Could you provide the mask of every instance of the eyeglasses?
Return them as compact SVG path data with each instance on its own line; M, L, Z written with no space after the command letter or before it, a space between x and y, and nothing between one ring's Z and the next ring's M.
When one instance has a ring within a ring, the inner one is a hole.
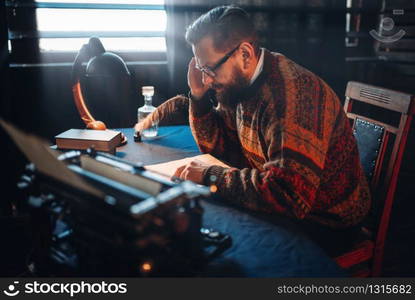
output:
M212 67L207 67L209 66L203 67L202 67L196 64L196 68L202 72L213 78L214 77L216 77L215 69L216 70L228 60L232 55L240 46L240 43L239 45L229 52L222 58Z

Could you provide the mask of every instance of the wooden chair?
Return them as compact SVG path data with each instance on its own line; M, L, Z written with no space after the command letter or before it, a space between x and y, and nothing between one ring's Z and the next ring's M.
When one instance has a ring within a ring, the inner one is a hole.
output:
M381 274L385 242L400 168L411 121L415 111L415 107L412 95L373 86L356 82L348 82L344 107L347 116L353 121L353 131L357 141L360 158L372 192L372 208L368 220L362 228L362 237L350 251L335 258L338 265L350 271L354 277L366 277L370 276L377 277ZM378 109L382 112L388 111L388 123L391 115L395 114L400 117L398 126L396 127L352 111L353 105L353 111L357 109L371 111Z

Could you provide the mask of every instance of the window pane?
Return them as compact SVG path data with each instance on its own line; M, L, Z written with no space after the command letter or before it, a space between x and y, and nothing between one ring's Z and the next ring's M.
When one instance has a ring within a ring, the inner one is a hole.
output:
M88 32L89 31L145 31L149 32L156 31L165 31L167 18L165 11L159 10L118 10L96 9L58 9L40 8L36 10L37 16L38 31L61 31L65 32L78 31Z
M115 51L120 52L124 51L135 52L166 52L166 45L165 38L161 37L139 37L137 38L100 38L100 40L107 51ZM78 51L81 49L82 45L88 43L89 38L44 38L39 40L40 52L49 52L53 51L57 52L62 51Z
M122 0L118 1L114 0L36 0L35 2L45 3L49 2L62 3L87 3L108 4L143 4L160 5L164 5L164 0Z

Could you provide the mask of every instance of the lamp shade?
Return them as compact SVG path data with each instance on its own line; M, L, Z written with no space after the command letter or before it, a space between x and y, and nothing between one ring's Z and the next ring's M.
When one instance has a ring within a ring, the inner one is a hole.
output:
M129 77L130 73L125 63L122 58L115 54L110 52L104 52L90 59L87 65L86 70L86 76L89 77Z

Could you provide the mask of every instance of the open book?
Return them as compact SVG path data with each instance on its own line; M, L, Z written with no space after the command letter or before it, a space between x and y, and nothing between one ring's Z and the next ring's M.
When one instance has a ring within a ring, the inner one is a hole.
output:
M196 159L210 165L218 165L227 168L231 167L224 163L213 156L209 154L204 154L182 159L157 164L149 165L145 166L145 169L149 170L161 175L170 179L174 174L177 169L178 168Z

